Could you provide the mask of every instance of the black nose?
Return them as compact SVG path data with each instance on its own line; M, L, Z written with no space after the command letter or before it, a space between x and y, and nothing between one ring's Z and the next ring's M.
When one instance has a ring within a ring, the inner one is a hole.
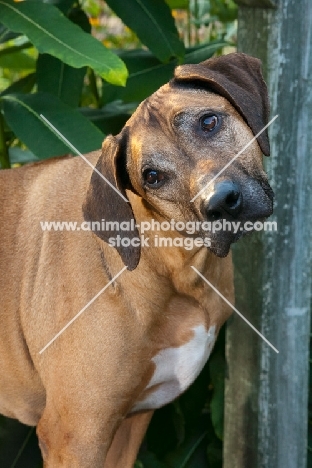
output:
M238 216L242 209L242 202L243 204L242 194L239 185L229 180L224 180L215 184L214 192L211 196L206 207L206 214L209 221L213 221L218 220L222 218L228 218L230 214L230 216L234 218Z

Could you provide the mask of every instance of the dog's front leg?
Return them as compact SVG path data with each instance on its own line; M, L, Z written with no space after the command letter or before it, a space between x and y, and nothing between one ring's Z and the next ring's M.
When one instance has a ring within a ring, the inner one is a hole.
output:
M134 403L138 383L133 377L131 367L125 355L125 368L120 364L116 367L111 365L112 358L103 364L99 354L89 347L89 354L85 353L81 356L78 351L74 359L68 347L69 359L63 351L63 362L59 356L60 346L54 352L47 356L44 368L49 370L49 376L45 375L45 382L47 390L46 405L37 428L38 437L46 468L103 468L108 450L116 432ZM79 346L83 348L86 344L78 340ZM139 370L134 368L134 375L139 375ZM51 354L55 359L48 360ZM114 356L119 352L117 347Z
M148 411L142 413L132 414L124 420L118 428L108 452L105 462L104 468L132 468L134 464L141 444L154 411Z
M115 412L108 410L104 415L100 409L95 415L88 411L87 415L82 407L69 407L60 412L52 405L48 404L38 425L37 430L39 443L44 460L44 468L103 468L107 453L112 441L114 435L121 421L121 417Z

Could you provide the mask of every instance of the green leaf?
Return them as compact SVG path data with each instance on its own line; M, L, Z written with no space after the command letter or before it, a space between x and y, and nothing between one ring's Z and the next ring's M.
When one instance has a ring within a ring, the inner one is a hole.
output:
M141 42L147 46L160 61L165 62L169 61L171 58L176 57L182 61L184 54L184 47L183 43L179 38L177 30L169 7L164 0L108 0L106 2L110 7L122 20L126 25L136 33Z
M172 404L169 404L155 411L150 424L147 431L146 438L146 442L148 450L154 453L158 459L162 459L165 454L169 451L173 450L177 443L177 439L176 435L174 422L173 420L174 408ZM149 467L148 463L146 467Z
M166 465L173 468L186 468L190 460L207 434L207 432L206 431L198 433L194 436L190 436L183 444L171 453L166 456Z
M108 50L97 40L84 32L81 28L74 24L61 13L60 10L52 5L39 2L26 1L18 3L8 0L0 0L0 15L2 23L14 32L24 33L41 53L48 53L58 58L64 62L76 68L80 68L84 66L89 66L95 70L103 78L111 83L118 85L124 85L127 77L127 71L125 66L121 60L114 54Z
M7 144L6 133L5 128L6 126L3 117L2 113L0 111L0 167L3 169L8 168L10 167L10 163Z
M160 461L158 459L154 453L147 451L144 452L144 453L139 456L139 460L136 462L138 467L149 468L169 468L164 464Z
M72 6L75 2L75 0L32 0L35 1L42 1L45 3L51 4L55 6L65 15L69 12Z
M195 64L208 59L212 57L218 50L229 45L229 43L224 41L218 41L205 44L201 44L200 46L189 48L184 61L185 64Z
M91 121L105 134L115 134L119 133L126 122L131 116L136 106L132 103L128 104L124 104L119 101L116 101L111 103L100 109L93 109L88 107L79 109L81 113Z
M4 43L15 38L19 36L19 34L14 33L1 23L0 24L0 44Z
M39 115L42 114L68 139L70 143L76 147L79 152L84 153L100 148L103 140L104 136L95 126L78 112L60 101L57 97L43 93L39 93L30 95L18 94L6 95L1 98L4 115L8 124L20 140L37 156L42 159L65 154L73 151L65 142L58 136L54 132L43 120Z
M216 439L214 440L208 444L207 451L207 456L209 464L209 468L221 468L223 467L222 458L222 444L220 440Z
M22 164L39 161L40 159L30 151L28 150L23 150L22 148L18 147L10 147L9 150L9 156L11 165L16 164Z
M219 439L223 440L223 432L224 410L224 386L225 364L225 360L223 355L221 351L212 354L208 362L210 372L211 380L213 387L213 393L210 404L211 416L211 420L216 434Z
M166 0L166 2L172 10L173 9L188 9L189 7L189 0Z
M37 61L37 77L38 91L50 93L57 96L62 101L72 107L78 107L80 101L84 78L86 71L86 67L80 68L79 69L71 67L60 60L48 54L40 54Z
M218 20L222 22L229 22L233 21L237 18L238 8L237 4L232 0L228 0L220 2L220 0L210 0L210 14L213 16L217 16Z
M1 93L0 92L0 97L6 95L4 94L21 93L30 93L32 90L36 82L36 75L35 73L31 73L13 83Z
M87 68L74 68L66 64L60 60L48 54L40 54L37 61L37 76L38 92L47 92L56 95L65 103L73 107L78 107L80 102L84 79ZM74 23L80 26L85 32L90 33L91 31L91 27L86 13L79 8L73 8L69 14L69 19Z
M158 89L162 85L168 81L172 75L176 62L176 61L166 64L161 63L157 58L148 52L143 50L141 51L133 51L125 52L120 54L126 64L129 71L129 77L125 88L120 88L103 83L102 100L106 103L117 100L121 100L125 102L141 101Z
M36 64L35 59L24 53L19 51L14 51L11 53L0 54L0 68L7 68L13 70L35 70Z
M129 71L129 76L126 87L121 89L103 82L103 88L102 95L103 103L106 103L117 100L121 100L125 102L141 101L157 90L161 86L167 82L172 78L174 69L179 64L174 60L167 64L163 64L154 56L150 52L141 50L133 50L131 51L121 52L120 56L126 64ZM188 50L185 56L184 63L198 63L211 57L218 50L229 43L223 42L216 42L203 45Z

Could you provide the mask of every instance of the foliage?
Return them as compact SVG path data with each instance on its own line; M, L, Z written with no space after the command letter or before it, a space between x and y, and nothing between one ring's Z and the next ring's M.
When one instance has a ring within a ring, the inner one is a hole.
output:
M112 33L100 41L90 35L90 23L95 25L95 34L100 35L100 18L107 17L120 21L118 17L107 14L107 5L104 9L94 0L87 0L85 11L75 0L50 0L46 3L30 1L16 3L11 0L0 0L0 65L4 71L0 75L0 165L5 168L16 162L22 163L66 153L69 149L39 116L44 112L46 118L61 130L82 153L98 148L105 134L119 129L139 102L171 77L174 67L181 62L191 63L204 60L228 43L223 25L233 23L235 11L231 0L203 2L181 0L159 1L156 9L153 0L146 0L142 3L135 0L128 0L126 9L123 2L112 0L107 2L133 31L129 37L128 44L140 45L140 39L150 50L126 50L124 41L118 38L123 48L112 51L104 46L119 46L112 42ZM174 11L174 16L179 16L179 27L181 36L181 17L198 32L206 24L214 25L209 37L198 33L191 35L189 26L189 48L185 51L168 4L183 9ZM130 73L126 87L115 86L125 84L127 73L126 64ZM208 42L196 45L200 37ZM122 103L134 103L128 107ZM115 123L112 127L109 116ZM90 9L91 15L85 14Z
M81 4L74 0L29 0L17 3L10 0L0 0L0 164L3 169L28 162L68 153L68 147L41 118L42 113L82 153L99 148L106 134L118 132L141 101L170 79L175 66L180 63L197 63L231 45L235 34L236 7L233 0L157 0L157 8L154 0L126 0L110 0L104 5L97 0L85 0ZM177 468L203 467L218 468L222 467L223 389L225 365L224 350L224 332L221 333L212 356L197 380L180 399L155 413L135 467L148 468L158 467ZM41 462L34 430L4 417L0 417L0 465L4 468L40 468Z

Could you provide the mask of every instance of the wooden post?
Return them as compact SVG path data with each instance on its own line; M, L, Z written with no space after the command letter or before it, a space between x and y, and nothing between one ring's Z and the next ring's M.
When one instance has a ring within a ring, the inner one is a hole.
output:
M236 315L230 319L227 331L227 351L228 370L226 382L224 460L224 468L306 468L307 456L307 425L310 315L312 259L312 22L312 0L237 0L239 7L238 34L238 50L262 59L271 101L271 116L280 115L270 129L271 148L272 154L265 162L270 181L275 193L275 213L271 219L277 221L278 231L259 233L239 242L233 250L236 270L236 306L264 335L279 351L278 355L265 343Z

